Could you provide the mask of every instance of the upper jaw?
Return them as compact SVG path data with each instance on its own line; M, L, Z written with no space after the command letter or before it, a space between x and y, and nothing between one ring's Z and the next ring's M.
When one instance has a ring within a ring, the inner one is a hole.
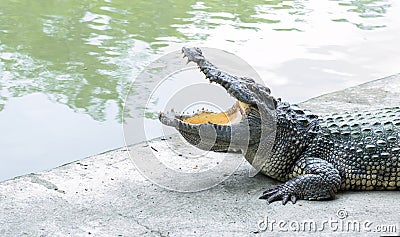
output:
M188 59L188 63L193 62L195 63L210 82L214 82L222 86L228 93L239 101L249 105L260 106L270 111L276 109L277 101L271 96L271 92L269 88L263 85L256 83L254 79L245 77L241 77L232 75L227 72L217 68L217 67L205 58L200 48L195 48L183 47L182 50L183 55Z

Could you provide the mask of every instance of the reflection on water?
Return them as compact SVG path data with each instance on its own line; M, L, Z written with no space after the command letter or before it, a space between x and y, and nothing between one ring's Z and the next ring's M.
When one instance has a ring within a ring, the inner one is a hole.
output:
M165 46L174 43L180 43L192 40L206 40L214 33L213 29L223 26L229 26L230 36L240 33L242 29L261 30L267 23L272 30L281 31L304 31L309 17L316 11L311 3L306 1L264 1L260 0L248 1L230 1L224 3L220 1L138 1L133 4L128 4L123 1L68 1L64 0L52 1L31 1L25 0L15 1L5 0L0 3L1 46L0 50L1 66L1 110L9 97L17 97L37 92L46 93L51 99L67 105L74 110L88 114L97 120L104 120L106 102L110 100L117 102L120 116L122 109L122 101L125 96L127 86L141 68ZM382 24L376 24L372 18L384 17L391 4L387 1L347 1L340 0L332 2L346 9L335 8L330 13L334 22L349 22L360 28L369 30L386 26ZM227 38L226 41L235 41L235 37Z
M177 49L186 44L218 47L237 53L255 67L277 95L297 101L325 92L323 88L338 89L338 84L353 85L375 77L387 75L396 72L393 65L398 65L400 52L396 47L399 38L399 22L396 15L400 8L396 1L332 0L311 1L289 0L216 1L172 0L129 1L115 0L92 1L88 0L34 0L1 0L0 6L0 123L15 126L18 134L18 124L10 119L9 101L19 98L29 100L27 96L38 93L54 103L66 105L71 113L92 118L92 123L102 122L96 126L112 127L121 122L123 102L131 82L139 73L143 67L164 53ZM1 157L8 157L0 167L6 167L15 154L2 154ZM81 143L96 144L100 138L91 137ZM40 156L26 155L26 159L41 160ZM72 158L70 153L64 155L70 159L83 158L78 154ZM92 154L109 147L100 145ZM1 137L0 150L5 143L7 137ZM15 145L25 147L25 143L16 141ZM89 122L85 120L78 127L87 126ZM32 118L27 117L20 123L29 122ZM30 110L21 103L21 110ZM347 81L340 81L338 77L344 77ZM154 114L148 114L149 119L154 118ZM64 124L71 122L65 119ZM121 133L119 129L114 135ZM77 128L77 134L82 132ZM362 79L366 75L372 76Z
M388 9L391 5L390 1L366 0L361 1L359 0L345 1L341 0L337 0L339 5L347 8L347 12L351 12L357 14L358 17L354 17L352 14L350 17L346 17L347 14L337 18L333 21L342 22L350 22L355 25L359 28L365 30L370 30L384 27L387 25L374 22L373 20L369 21L363 21L362 18L377 18L384 17Z

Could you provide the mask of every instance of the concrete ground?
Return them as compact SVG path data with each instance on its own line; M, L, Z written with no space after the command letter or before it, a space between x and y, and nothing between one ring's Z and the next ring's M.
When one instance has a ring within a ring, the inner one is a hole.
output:
M224 155L213 153L207 154L206 161L211 164L224 158L241 161L240 166L230 175L224 175L225 180L211 188L196 192L181 192L168 190L146 179L135 166L126 148L121 148L61 166L48 171L22 176L0 183L0 236L202 236L273 236L298 234L304 236L340 235L347 236L363 235L374 236L400 236L400 191L341 192L332 201L299 201L294 205L290 203L284 206L279 202L268 205L258 198L264 189L278 183L262 175L249 176L250 167L239 154ZM300 104L318 113L348 110L396 106L400 105L400 74L319 97ZM181 155L170 153L167 146L179 146L180 140L179 136L172 136L165 139L159 139L129 147L134 153L135 162L145 162L151 154L166 158L168 165L195 172L207 168L207 162L194 159L185 159L184 151L189 153L191 148L181 148ZM180 179L172 180L170 185L190 187L191 184ZM194 188L199 184L193 183Z

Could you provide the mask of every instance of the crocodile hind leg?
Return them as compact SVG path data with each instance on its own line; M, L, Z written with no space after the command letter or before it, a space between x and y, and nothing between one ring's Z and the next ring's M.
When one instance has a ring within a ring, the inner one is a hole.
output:
M275 187L264 192L260 199L266 199L268 204L281 199L284 206L290 199L294 204L297 199L301 199L316 200L333 198L340 186L341 178L338 170L334 168L332 164L322 159L313 157L306 157L298 160L292 170L292 179L281 185Z

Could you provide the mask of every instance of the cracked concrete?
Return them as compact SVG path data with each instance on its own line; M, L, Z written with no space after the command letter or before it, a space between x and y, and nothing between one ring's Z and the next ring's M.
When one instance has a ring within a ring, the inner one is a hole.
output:
M269 205L258 199L263 190L278 183L260 174L249 178L250 165L238 154L231 154L230 158L241 161L239 168L222 182L212 188L199 192L188 193L171 191L158 186L145 178L135 167L126 149L121 148L61 166L48 171L22 176L0 183L0 236L188 236L269 236L298 234L304 236L338 235L345 236L366 235L370 236L391 235L400 235L400 191L364 192L340 192L333 201L299 201L295 205L289 204L283 207L280 202ZM394 76L316 98L300 105L321 113L350 109L361 109L398 106L400 95L400 75ZM143 143L134 145L128 148L135 151L135 156L145 158L149 157L151 146L157 149L159 154L168 154L165 147L166 140L156 139L147 144ZM185 164L185 158L175 155L168 155L166 161L187 170L194 169L198 171L208 168L206 163L200 162L194 167L195 160L186 159L189 165ZM171 136L166 139L171 145L179 142L179 136ZM222 158L213 153L207 159L213 163ZM353 231L352 223L361 228ZM307 227L316 224L310 232ZM350 225L351 231L346 231L346 225ZM300 231L291 231L299 226Z

